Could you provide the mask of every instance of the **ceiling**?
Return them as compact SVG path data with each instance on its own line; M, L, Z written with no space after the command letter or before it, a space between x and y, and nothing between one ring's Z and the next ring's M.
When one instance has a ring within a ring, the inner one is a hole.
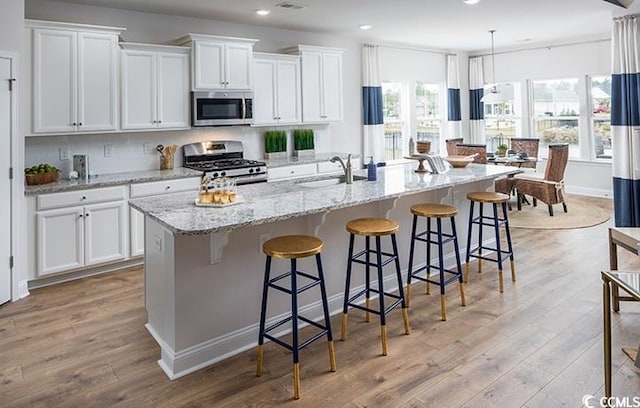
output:
M482 51L490 48L489 29L495 29L495 49L524 47L528 45L563 42L586 38L593 39L609 38L610 34L612 13L626 12L622 8L601 0L483 0L474 5L465 5L462 0L286 0L286 2L308 6L300 10L294 10L274 7L285 0L61 0L67 2L165 14L204 18L241 23L356 37L364 41L393 44L404 44L426 48L447 50ZM267 9L272 12L267 16L261 17L255 14L255 9ZM361 24L370 24L374 27L367 31L359 30ZM640 2L636 1L628 11L640 10Z

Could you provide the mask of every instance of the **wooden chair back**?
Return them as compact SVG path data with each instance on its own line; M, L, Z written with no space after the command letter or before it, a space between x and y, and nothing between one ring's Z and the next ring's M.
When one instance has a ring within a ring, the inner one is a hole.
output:
M446 143L446 148L448 157L449 156L458 155L456 147L458 143L459 144L463 143L463 138L455 138L453 139L449 139L445 141Z
M487 164L487 150L486 145L476 144L457 144L456 149L457 153L455 154L462 156L467 156L472 155L478 153L478 155L474 159L474 163Z
M511 138L511 149L517 153L526 153L529 157L533 157L538 158L539 152L539 138ZM527 162L522 164L521 162L520 167L527 168L536 168L536 162Z
M548 146L549 150L549 154L544 176L544 179L548 181L559 182L563 181L565 171L567 166L568 160L569 148L568 144L555 144Z

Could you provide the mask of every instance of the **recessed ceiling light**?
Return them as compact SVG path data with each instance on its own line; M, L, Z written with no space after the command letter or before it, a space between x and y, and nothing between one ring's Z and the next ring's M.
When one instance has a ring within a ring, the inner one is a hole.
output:
M265 9L258 9L257 11L256 9L256 14L260 16L265 16L270 14L270 11Z
M362 25L361 25L358 27L362 30L368 30L372 28L373 27L372 25L364 24Z
M479 3L480 0L463 0L464 3L470 5L476 4Z

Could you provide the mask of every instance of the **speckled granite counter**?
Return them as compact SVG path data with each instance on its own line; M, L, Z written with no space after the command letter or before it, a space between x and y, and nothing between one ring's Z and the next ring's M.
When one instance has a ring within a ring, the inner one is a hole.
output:
M100 175L89 180L88 182L76 180L61 180L57 182L41 185L25 186L25 195L29 195L67 191L96 188L135 183L194 177L199 176L201 172L181 167L170 170L154 170L129 172Z
M194 206L194 193L184 193L131 201L130 205L157 221L175 234L198 235L233 229L245 226L266 223L348 207L421 192L445 188L487 179L494 179L501 175L518 172L517 168L502 166L472 165L461 169L452 169L443 174L434 175L413 172L417 165L413 162L402 165L383 167L378 170L378 181L355 181L352 185L340 184L322 187L313 187L303 185L310 178L238 186L238 193L245 202L223 208L199 207ZM354 175L366 176L365 171L355 171ZM328 177L319 176L311 179L320 179Z
M264 160L268 168L274 168L292 165L310 164L311 163L328 162L331 158L335 156L339 156L346 159L349 153L342 153L330 152L328 153L316 153L315 155L309 156L297 157L291 156L281 159L272 159ZM360 156L357 154L352 154L352 159L358 159Z

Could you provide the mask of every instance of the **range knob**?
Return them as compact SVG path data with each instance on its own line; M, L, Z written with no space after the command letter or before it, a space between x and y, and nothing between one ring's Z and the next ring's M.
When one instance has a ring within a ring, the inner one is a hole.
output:
M215 171L212 175L213 178L217 178L218 177L218 173L216 172Z
M255 169L256 174L257 173L260 173L261 171L261 167L260 169L259 167Z
M248 170L250 174L254 172L254 169L251 168Z
M222 177L226 176L226 172L224 171L222 171L221 174L221 176L224 176Z

